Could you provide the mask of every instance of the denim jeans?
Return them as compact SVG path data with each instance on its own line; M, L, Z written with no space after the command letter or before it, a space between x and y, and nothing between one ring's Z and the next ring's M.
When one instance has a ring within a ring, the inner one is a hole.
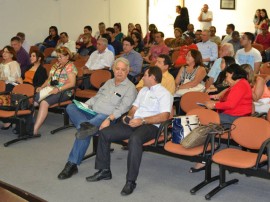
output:
M75 104L71 104L69 105L68 105L66 110L69 116L72 123L73 123L77 130L80 128L80 124L84 122L88 122L98 127L99 127L104 120L109 116L105 114L102 114L92 115L77 108ZM81 162L83 158L84 157L90 143L91 137L90 135L89 137L88 137L84 139L78 139L76 138L71 151L69 155L68 161L75 164L80 165Z

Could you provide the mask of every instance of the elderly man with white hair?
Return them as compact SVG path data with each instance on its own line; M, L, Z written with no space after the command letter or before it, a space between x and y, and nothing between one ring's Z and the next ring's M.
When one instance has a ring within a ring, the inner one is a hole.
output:
M80 109L74 104L68 105L66 110L72 123L73 123L77 130L76 137L73 147L69 155L68 160L62 172L58 175L58 179L62 179L61 180L69 178L74 174L78 172L77 164L79 166L87 150L90 143L91 137L97 133L99 129L105 128L109 126L125 113L129 110L137 95L136 89L134 85L127 77L129 70L129 61L126 59L121 57L115 61L113 66L114 78L109 80L101 87L96 95L84 103L96 113L95 115L84 111Z
M207 83L209 86L215 82L218 77L219 73L221 72L220 65L222 61L222 57L226 56L230 56L233 57L234 55L234 49L232 44L230 43L225 43L220 47L219 54L219 58L215 60L215 61L210 70L207 76L209 77L208 79L208 83Z

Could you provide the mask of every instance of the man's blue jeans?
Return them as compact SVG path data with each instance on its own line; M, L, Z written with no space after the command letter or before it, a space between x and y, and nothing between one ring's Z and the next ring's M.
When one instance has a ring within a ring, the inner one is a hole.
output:
M88 122L98 127L99 127L104 120L109 116L105 114L102 114L92 115L77 108L75 104L71 104L69 105L68 105L66 110L72 123L73 123L77 130L80 128L80 124L84 122ZM71 151L69 155L68 161L75 164L80 165L81 162L83 158L84 157L90 143L91 137L90 135L89 137L88 137L84 139L78 139L76 138Z

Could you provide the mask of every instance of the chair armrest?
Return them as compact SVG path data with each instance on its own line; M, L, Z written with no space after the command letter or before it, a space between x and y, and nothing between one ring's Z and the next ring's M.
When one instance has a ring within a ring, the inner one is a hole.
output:
M270 167L270 138L266 139L268 140L265 140L261 146L259 151L258 154L256 162L255 168L258 169L261 158L265 151L266 148L267 153L268 161L267 168L269 173L270 169L269 171Z
M168 130L169 126L173 125L172 124L172 120L174 119L169 119L165 121L160 124L158 132L156 136L154 146L157 146L158 142L158 140L162 132L164 132L164 146L165 144L168 140Z

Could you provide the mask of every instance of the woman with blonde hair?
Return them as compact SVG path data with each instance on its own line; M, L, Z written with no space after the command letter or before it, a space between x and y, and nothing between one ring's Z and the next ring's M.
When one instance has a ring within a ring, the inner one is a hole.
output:
M76 82L77 69L71 61L72 55L69 49L65 47L57 48L56 51L58 58L58 62L53 65L48 78L41 87L37 88L37 94L34 101L39 102L39 109L36 121L34 126L34 130L33 135L38 135L38 131L47 116L49 106L57 103L60 101L64 101L69 100L72 94L72 91L67 89L74 87ZM42 89L46 89L44 88L51 89L48 94L46 98L41 100Z

